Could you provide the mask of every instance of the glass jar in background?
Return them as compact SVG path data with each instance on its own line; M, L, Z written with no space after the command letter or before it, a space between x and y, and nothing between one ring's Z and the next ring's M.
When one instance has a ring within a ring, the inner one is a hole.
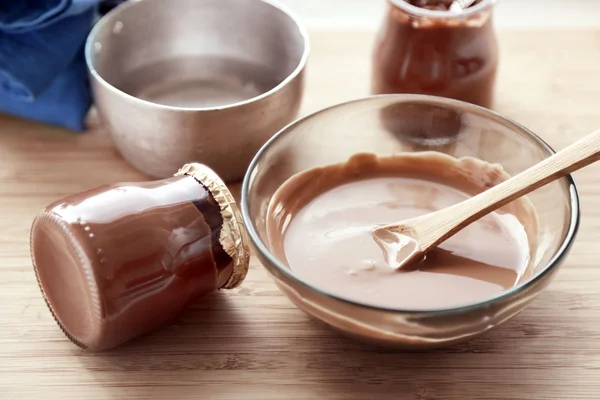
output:
M493 106L495 80L498 62L498 48L492 21L492 13L496 0L481 0L459 13L426 9L412 5L404 0L389 0L384 22L380 30L374 49L372 71L372 92L376 94L399 93L425 94L457 99L488 108Z

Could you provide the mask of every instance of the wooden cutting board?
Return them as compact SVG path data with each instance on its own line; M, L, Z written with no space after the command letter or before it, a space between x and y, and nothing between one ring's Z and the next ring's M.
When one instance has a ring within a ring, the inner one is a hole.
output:
M260 264L254 259L247 280L239 290L209 296L198 302L173 325L108 353L88 354L67 341L53 321L39 293L29 257L28 236L32 219L43 206L61 197L110 182L146 179L121 160L103 131L94 122L89 133L79 136L38 124L0 117L0 399L225 399L415 399L489 400L504 399L600 399L600 163L575 174L584 211L577 241L556 279L532 306L511 321L466 344L427 353L386 352L339 336L299 312L277 289ZM600 127L600 31L524 31L499 33L502 53L496 110L530 128L557 149ZM368 94L372 32L322 33L312 34L313 51L309 63L303 115L329 105Z

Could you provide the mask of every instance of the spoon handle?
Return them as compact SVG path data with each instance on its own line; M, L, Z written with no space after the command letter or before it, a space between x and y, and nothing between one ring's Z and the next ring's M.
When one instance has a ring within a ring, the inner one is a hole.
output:
M539 163L507 180L467 200L437 212L428 215L432 216L419 233L419 242L424 250L436 246L472 222L528 193L549 183L563 176L586 166L600 159L600 130L597 130Z

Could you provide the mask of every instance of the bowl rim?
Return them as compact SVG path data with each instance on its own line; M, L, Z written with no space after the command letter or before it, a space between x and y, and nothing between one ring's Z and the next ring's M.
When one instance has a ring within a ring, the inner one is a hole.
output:
M292 271L278 260L261 240L250 217L250 211L248 205L248 195L251 181L255 170L263 155L275 142L291 132L294 127L329 110L360 102L368 102L373 99L384 98L393 98L400 100L426 101L434 104L438 104L463 107L472 112L485 114L493 120L502 121L527 134L543 149L554 155L555 150L537 135L522 125L492 110L476 105L457 100L435 96L410 94L383 94L363 97L336 104L307 115L287 125L279 131L261 147L251 162L243 180L241 192L241 210L248 234L255 248L277 271L306 288L328 298L351 305L376 311L410 314L446 315L462 313L487 307L525 291L546 277L560 265L573 243L579 228L580 218L580 210L579 197L576 186L570 173L561 178L567 181L571 208L570 212L571 216L568 230L563 241L553 256L541 270L530 279L519 284L488 299L475 303L445 308L417 309L409 309L385 307L362 303L343 296L339 296L310 284L295 276ZM271 266L264 266L268 271Z
M306 66L310 52L311 45L307 28L297 14L284 5L272 0L253 0L270 6L281 12L289 18L297 28L302 40L303 47L301 56L295 69L274 87L269 90L251 98L241 101L217 106L205 107L182 107L166 105L145 100L129 94L117 88L104 79L96 69L93 62L93 50L97 34L104 26L118 19L120 14L129 8L138 6L143 7L140 3L150 2L152 0L131 0L118 6L111 10L97 21L86 38L84 51L86 64L89 75L98 81L103 87L116 94L124 97L138 104L163 110L190 112L203 111L215 111L228 109L242 106L256 102L268 97L280 91L301 74ZM163 0L154 0L158 2Z

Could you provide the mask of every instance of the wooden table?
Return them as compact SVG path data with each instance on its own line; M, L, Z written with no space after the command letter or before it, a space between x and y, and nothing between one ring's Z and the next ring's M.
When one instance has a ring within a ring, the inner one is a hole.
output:
M88 134L76 136L47 126L0 117L0 399L220 399L428 399L600 399L600 209L600 164L575 174L582 199L583 217L577 241L554 283L526 311L504 325L468 343L448 349L425 353L397 353L371 348L342 337L304 316L280 293L257 261L253 261L246 283L234 292L216 294L199 301L172 326L110 352L89 355L66 340L54 323L40 295L29 258L28 235L32 219L43 206L60 197L110 182L145 179L118 156L109 140L97 125ZM500 32L502 60L496 109L536 132L558 149L600 126L600 31L526 32ZM371 32L314 33L303 113L368 94Z

